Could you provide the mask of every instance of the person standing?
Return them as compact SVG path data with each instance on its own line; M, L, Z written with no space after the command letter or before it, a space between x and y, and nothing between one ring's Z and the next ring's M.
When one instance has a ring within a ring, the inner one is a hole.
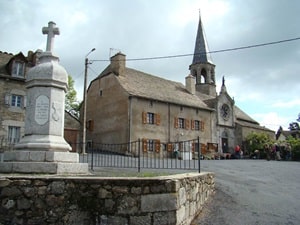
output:
M280 151L280 147L276 142L275 145L275 150L276 156L276 160L280 161L281 160Z
M241 150L239 145L236 145L235 150L235 157L238 159L240 159L240 150Z

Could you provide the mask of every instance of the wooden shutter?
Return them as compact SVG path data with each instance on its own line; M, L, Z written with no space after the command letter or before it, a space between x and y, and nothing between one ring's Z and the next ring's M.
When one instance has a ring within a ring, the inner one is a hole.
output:
M167 146L167 150L168 152L172 152L173 146L171 143L168 143Z
M196 144L194 140L192 143L192 152L195 152L195 146Z
M201 128L200 126L201 131L204 131L204 121L201 121L200 124Z
M189 120L187 119L185 119L185 129L189 130L187 129L191 128L189 126Z
M142 115L142 120L143 124L146 124L147 122L147 112L143 112Z
M160 125L160 114L155 114L155 123L156 125Z
M11 102L10 98L11 100L11 95L9 94L5 94L5 105L10 105L10 100Z
M178 128L178 124L179 126L178 122L178 118L176 117L174 117L174 128Z
M155 140L155 150L156 152L160 152L160 140Z
M144 152L147 152L147 139L142 139L142 147Z
M23 96L23 108L26 108L27 104L27 97L25 96Z
M195 121L193 120L191 120L191 130L194 130L195 128Z

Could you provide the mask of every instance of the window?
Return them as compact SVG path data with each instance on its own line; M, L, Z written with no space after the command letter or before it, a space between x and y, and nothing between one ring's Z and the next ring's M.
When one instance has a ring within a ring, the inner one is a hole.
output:
M142 117L143 117L142 119L144 124L153 124L160 125L160 115L155 113L147 112L143 112Z
M199 131L204 131L204 123L203 121L195 120L191 120L191 129L193 130L197 130L197 131L201 130Z
M178 118L178 124L179 128L185 129L183 128L185 128L184 124L185 126L184 120L185 122L184 118Z
M154 140L147 140L147 150L149 151L153 151L154 149Z
M18 95L11 95L11 106L16 107L21 107L22 103L22 96Z
M174 126L175 128L188 129L190 128L189 124L189 120L184 118L179 118L175 117L174 120L175 124L174 122Z
M99 96L102 96L103 95L103 91L101 89L99 92Z
M13 126L9 126L8 131L8 142L11 144L18 143L20 139L20 127Z
M146 139L144 139L142 140L143 144L143 151L146 152L148 151L153 152L155 150L156 153L159 153L161 148L160 140Z
M154 124L154 113L147 113L147 123L150 124Z
M24 78L25 67L25 63L19 61L15 61L13 64L12 71L12 76L15 77L20 77Z
M195 120L194 123L194 129L196 130L200 130L200 121L199 120Z

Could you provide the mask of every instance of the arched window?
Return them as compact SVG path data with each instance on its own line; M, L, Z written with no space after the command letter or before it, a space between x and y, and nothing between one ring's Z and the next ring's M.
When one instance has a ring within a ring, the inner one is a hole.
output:
M203 68L201 71L201 76L200 80L202 81L202 76L203 78L203 83L207 83L207 73L206 69Z

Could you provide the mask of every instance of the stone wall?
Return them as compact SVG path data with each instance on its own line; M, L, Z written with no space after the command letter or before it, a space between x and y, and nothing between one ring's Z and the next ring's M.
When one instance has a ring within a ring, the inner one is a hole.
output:
M168 176L148 178L118 178L80 177L29 176L0 176L0 224L37 224L41 225L46 224L60 225L64 224L73 225L94 225L98 224L105 225L140 225L144 224L151 225L186 225L190 223L200 211L204 203L214 191L214 173L191 173Z

